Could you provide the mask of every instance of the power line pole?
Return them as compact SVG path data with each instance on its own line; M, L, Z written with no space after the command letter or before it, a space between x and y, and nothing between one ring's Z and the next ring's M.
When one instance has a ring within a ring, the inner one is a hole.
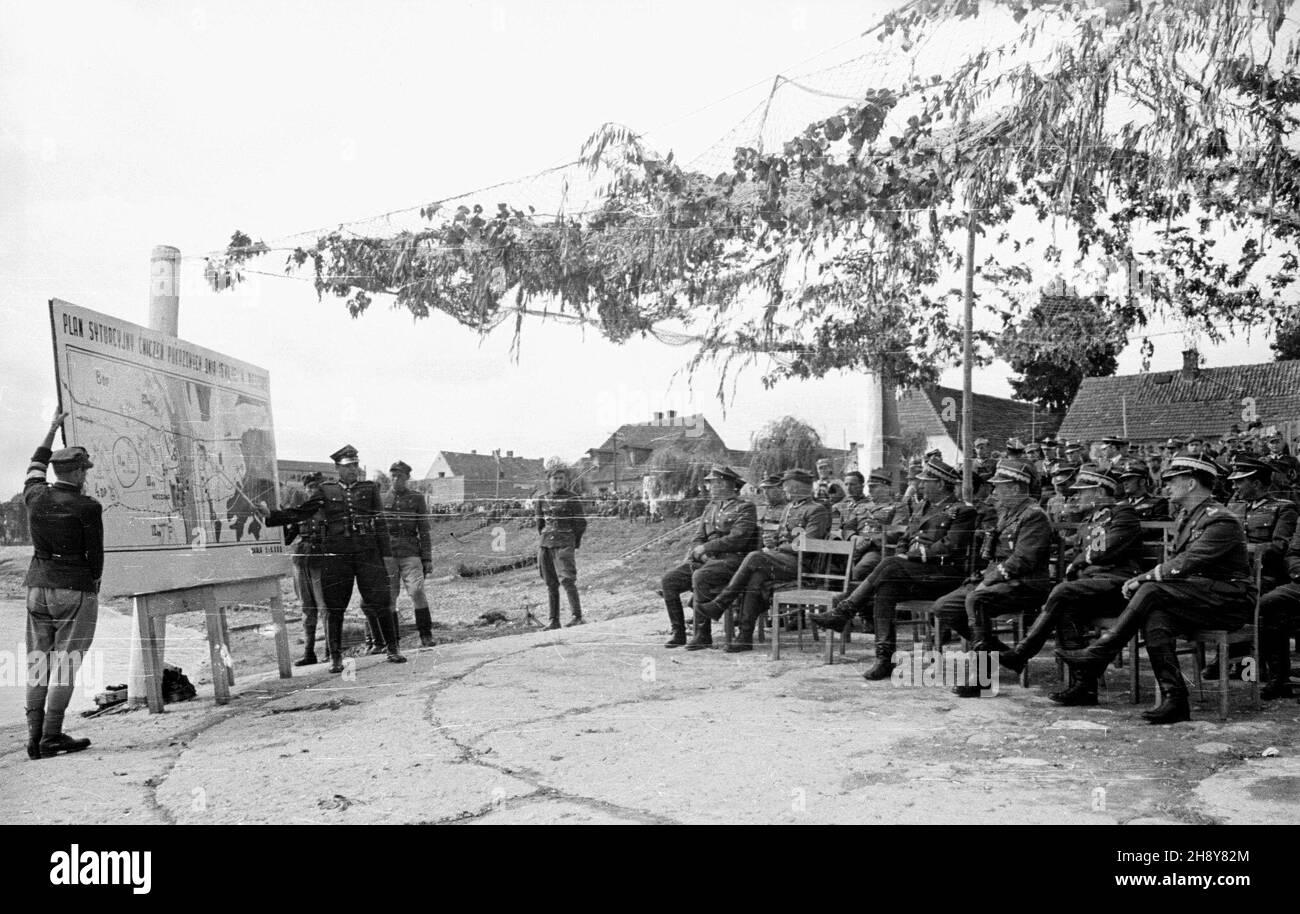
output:
M963 456L963 500L970 502L973 498L972 400L972 373L973 351L972 325L973 317L973 286L976 231L976 218L973 206L968 215L968 232L965 271L963 339L963 386L961 431Z

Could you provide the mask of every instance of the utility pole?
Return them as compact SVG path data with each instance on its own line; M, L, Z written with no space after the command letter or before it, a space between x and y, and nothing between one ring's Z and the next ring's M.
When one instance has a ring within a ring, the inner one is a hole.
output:
M618 485L618 467L617 463L618 453L618 431L616 430L613 435L613 491L616 496L619 490Z
M973 498L972 368L973 354L972 323L973 319L973 286L976 231L976 219L973 206L968 215L968 232L965 271L963 339L963 388L961 429L963 457L963 471L962 482L963 500L970 502Z
M500 502L500 485L501 475L500 448L493 450L493 455L495 459L495 494L494 501Z

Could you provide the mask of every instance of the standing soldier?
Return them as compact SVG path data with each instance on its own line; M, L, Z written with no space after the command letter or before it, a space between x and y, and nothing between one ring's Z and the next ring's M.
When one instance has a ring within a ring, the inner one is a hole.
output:
M1263 459L1273 467L1272 482L1272 493L1277 497L1292 500L1296 499L1296 488L1300 481L1300 461L1286 452L1285 444L1281 435L1273 432L1268 439L1267 446L1268 452Z
M323 557L321 553L321 513L312 518L286 526L285 543L292 548L291 558L295 581L302 607L305 648L303 657L294 664L299 667L318 664L315 646L319 614L326 611L322 580ZM317 494L324 477L319 471L305 474L302 481L306 491L303 502Z
M1103 470L1108 470L1118 466L1121 460L1127 457L1129 443L1125 438L1118 436L1109 436L1102 439L1104 448L1102 456L1097 461L1099 468Z
M831 460L823 458L817 461L816 465L818 477L814 484L813 493L813 498L817 501L830 508L845 498L846 490L842 481L833 477Z
M1010 650L999 652L999 664L1019 674L1040 650L1051 633L1056 632L1059 646L1075 649L1084 645L1082 633L1090 619L1116 615L1126 602L1122 595L1123 584L1141 570L1141 523L1132 505L1115 501L1119 482L1112 473L1102 471L1095 465L1087 465L1078 472L1077 482L1070 488L1078 494L1080 508L1085 514L1067 553L1069 559L1064 581L1053 588L1041 612L1021 641ZM1073 668L1067 689L1048 695L1051 700L1067 706L1088 706L1097 704L1097 677L1089 671L1076 672Z
M831 512L826 506L812 498L813 475L805 469L789 469L783 475L783 487L789 500L784 510L774 546L749 553L726 586L713 600L696 609L697 617L702 615L716 621L722 618L726 608L743 595L742 614L739 639L728 647L729 652L752 651L754 625L763 609L768 585L796 579L798 559L797 544L801 535L822 540L829 535L831 524Z
M415 619L422 647L433 647L431 614L425 590L425 579L432 571L430 519L426 500L423 494L409 487L411 467L399 459L390 466L392 489L384 498L384 507L393 555L387 561L390 594L395 615L398 596L403 585L413 602Z
M583 504L580 498L568 488L569 470L556 466L548 475L549 492L538 499L536 506L536 524L541 537L538 556L539 571L548 591L549 622L547 631L561 628L559 591L562 586L569 602L572 617L568 623L570 627L582 624L583 620L576 582L576 554L587 527Z
M973 443L975 454L972 471L987 478L992 476L996 469L996 458L991 454L989 438L984 437L977 437Z
M1050 521L1029 493L1032 474L1023 461L1009 458L999 462L997 472L989 481L994 487L993 499L998 510L997 528L984 544L983 554L988 560L987 566L973 575L966 584L934 601L938 625L946 625L962 637L971 639L973 650L978 653L1008 650L993 634L993 623L997 616L1038 610L1051 588L1048 563L1052 534ZM960 698L980 697L981 685L958 685L953 690Z
M965 574L969 547L977 519L975 508L957 499L955 489L961 480L961 473L936 457L927 462L920 479L925 498L921 511L912 517L894 555L883 559L865 580L830 612L813 616L812 620L817 626L842 631L858 611L872 613L874 623L876 664L863 675L869 682L889 678L894 667L892 659L896 642L896 605L906 599L932 599L946 593L960 583Z
M715 464L705 479L711 500L702 517L690 551L682 564L665 574L662 580L662 589L673 634L664 647L671 648L686 645L684 612L680 595L688 590L693 591L693 605L699 607L713 597L730 579L747 553L754 549L758 539L757 509L753 503L738 497L738 489L743 480L733 469ZM709 622L696 613L697 630L696 641L709 629ZM703 639L711 644L711 631Z
M342 632L345 611L351 599L354 582L361 595L363 614L382 638L389 663L404 663L407 659L400 653L396 617L391 604L385 560L392 552L379 489L373 481L360 479L358 451L349 444L330 455L336 466L338 481L323 482L317 491L301 506L272 511L263 501L258 506L258 515L264 517L267 527L306 522L322 512L322 589L327 611L327 650L331 660L330 673L342 673Z
M32 760L89 749L90 739L75 739L62 732L63 720L81 660L93 641L97 622L99 588L104 565L102 510L100 503L82 492L88 470L94 466L86 449L74 446L51 452L54 435L69 414L57 410L46 435L37 448L28 467L23 493L34 551L24 583L27 590L26 648L27 652L26 716L28 727L27 753ZM46 482L46 470L52 464L56 480L52 486Z
M1204 628L1235 630L1251 619L1253 587L1244 531L1239 520L1211 497L1218 470L1216 463L1186 454L1173 459L1164 477L1180 512L1167 560L1125 582L1122 592L1128 603L1113 627L1088 647L1078 650L1058 649L1056 653L1080 675L1098 676L1140 629L1145 633L1148 658L1162 695L1161 705L1141 715L1152 725L1190 720L1188 693L1176 653L1176 637Z

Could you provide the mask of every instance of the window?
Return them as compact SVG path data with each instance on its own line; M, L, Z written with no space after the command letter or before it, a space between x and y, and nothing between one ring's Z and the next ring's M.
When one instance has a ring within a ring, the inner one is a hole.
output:
M438 478L445 478L445 473L444 471L440 471L439 473L438 471Z

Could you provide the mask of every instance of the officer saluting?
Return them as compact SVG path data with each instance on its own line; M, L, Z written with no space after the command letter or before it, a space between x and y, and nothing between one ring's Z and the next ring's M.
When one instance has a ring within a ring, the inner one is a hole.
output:
M715 465L706 477L711 500L702 517L685 562L665 574L662 580L662 589L673 634L664 647L672 648L686 644L684 613L679 595L688 589L694 592L694 606L700 607L725 586L747 553L755 547L758 537L757 508L752 502L739 498L737 492L743 481L737 472L727 466ZM707 630L710 621L697 612L697 624Z
M391 604L385 559L391 555L391 547L379 490L373 481L359 479L358 451L348 444L330 456L336 465L339 481L321 483L319 490L299 507L271 511L264 502L258 504L258 513L264 517L267 526L279 526L311 520L318 512L322 513L322 588L327 610L327 648L331 661L330 673L342 672L342 629L345 610L351 598L354 580L361 595L363 613L383 636L388 662L403 663L407 660L399 651L396 617Z
M57 410L47 433L30 461L23 492L34 552L25 581L27 589L26 645L28 658L26 701L29 758L36 759L85 750L90 747L90 739L73 739L62 732L62 724L80 662L93 640L97 623L98 593L104 564L102 510L100 503L82 492L87 470L94 466L86 449L74 446L51 452L52 440L68 414ZM47 466L52 464L57 481L52 486L46 483Z
M413 603L415 619L422 647L433 647L432 622L424 581L432 569L430 516L424 495L408 487L412 467L399 459L390 466L392 488L383 500L393 557L387 560L391 601L396 613L396 601L403 583Z

